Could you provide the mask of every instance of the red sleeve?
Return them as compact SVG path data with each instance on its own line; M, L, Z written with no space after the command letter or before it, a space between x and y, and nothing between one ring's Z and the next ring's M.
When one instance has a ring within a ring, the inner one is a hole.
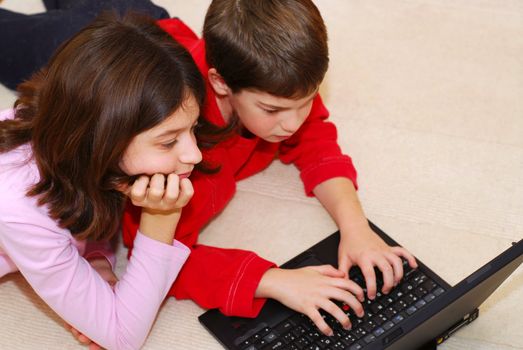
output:
M192 249L190 256L180 273L169 293L179 299L191 299L205 309L218 308L224 314L229 316L256 317L267 299L253 297L263 274L270 268L277 265L258 256L253 252L235 249L225 249L201 245L195 245Z
M357 173L350 157L343 154L337 142L337 131L334 124L326 120L329 116L329 112L323 104L321 98L318 94L314 99L311 111L305 122L295 134L289 139L281 143L280 150L280 158L283 163L294 163L300 171L300 176L304 184L306 194L311 197L313 189L319 184L329 179L336 177L345 177L351 180L357 190Z
M182 216L176 232L176 238L192 249L189 257L168 294L179 299L191 299L203 308L219 308L222 313L232 316L253 317L257 315L267 299L259 299L254 297L256 289L264 273L275 264L259 257L253 252L235 249L225 249L197 244L199 230L223 209L233 195L235 190L233 175L229 170L228 162L224 162L220 173L203 175L194 172L192 179L195 194L189 203L182 212ZM138 228L141 209L128 203L124 213L122 230L124 243L129 249L130 256L133 243Z

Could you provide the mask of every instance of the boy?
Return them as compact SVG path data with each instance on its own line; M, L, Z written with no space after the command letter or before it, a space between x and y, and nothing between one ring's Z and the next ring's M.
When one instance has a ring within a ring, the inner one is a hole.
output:
M205 159L221 166L220 171L214 174L193 173L191 178L196 194L183 213L176 234L177 239L192 247L192 253L170 292L176 298L190 298L205 308L218 308L227 315L255 316L263 305L265 298L273 298L292 308L309 316L324 334L333 334L317 310L322 309L330 313L346 328L350 327L349 317L330 300L338 300L350 306L359 317L364 313L360 303L364 297L362 289L346 277L350 266L359 265L365 277L368 298L373 299L377 294L374 267L382 271L384 283L382 293L388 293L403 276L401 257L407 259L412 267L417 266L414 257L403 248L388 246L370 229L356 194L356 172L349 157L342 153L337 143L335 126L326 120L328 113L317 91L328 67L327 33L322 18L314 4L308 0L214 0L209 7L205 20L202 41L178 19L160 20L159 25L190 51L206 80L208 88L206 105L202 114L208 121L221 126L236 126L234 136L205 153ZM307 195L315 195L333 218L341 231L338 270L328 266L284 270L250 252L204 246L196 243L199 230L224 208L235 192L235 182L263 170L277 155L283 163L293 163L298 167ZM131 247L137 226L137 208L129 207L124 218L124 242Z

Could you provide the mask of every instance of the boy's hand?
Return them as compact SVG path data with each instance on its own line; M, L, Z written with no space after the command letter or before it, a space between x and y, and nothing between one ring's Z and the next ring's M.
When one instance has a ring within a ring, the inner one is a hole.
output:
M103 279L113 288L118 281L117 277L114 273L110 264L107 259L103 258L98 258L89 260L89 262L94 269L94 270L98 272ZM65 328L70 331L77 340L81 343L88 346L89 350L101 350L101 347L86 336L70 325L66 323Z
M319 309L323 309L337 319L343 327L349 329L352 325L346 313L331 300L338 300L352 308L357 316L363 317L363 308L360 302L364 299L363 290L355 283L344 278L344 274L330 265L321 266L312 266L296 269L289 269L271 268L264 274L256 292L257 297L273 298L290 308L306 315L312 320L321 332L327 335L332 335L333 331L320 314Z
M338 252L339 270L347 275L351 266L359 266L364 276L367 290L367 295L370 300L374 299L377 291L376 278L374 267L377 267L381 271L383 279L383 285L382 292L385 294L389 293L391 289L399 283L403 276L403 267L401 257L405 258L412 268L416 268L417 264L413 255L405 249L401 247L394 247L388 246L366 223L355 230L348 232L341 232L341 237Z

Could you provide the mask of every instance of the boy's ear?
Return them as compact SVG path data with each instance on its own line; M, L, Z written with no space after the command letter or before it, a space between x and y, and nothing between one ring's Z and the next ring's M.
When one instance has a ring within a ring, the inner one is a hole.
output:
M210 68L208 72L208 78L211 85L215 93L220 96L224 96L232 94L232 91L225 82L223 78L218 72L215 68Z

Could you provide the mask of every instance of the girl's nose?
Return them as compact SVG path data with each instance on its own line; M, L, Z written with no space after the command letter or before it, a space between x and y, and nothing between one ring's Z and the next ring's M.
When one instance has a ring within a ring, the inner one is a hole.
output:
M180 161L187 164L198 164L202 159L202 154L200 150L197 145L195 137L192 136L187 138L185 145L184 143L184 148L180 156Z

